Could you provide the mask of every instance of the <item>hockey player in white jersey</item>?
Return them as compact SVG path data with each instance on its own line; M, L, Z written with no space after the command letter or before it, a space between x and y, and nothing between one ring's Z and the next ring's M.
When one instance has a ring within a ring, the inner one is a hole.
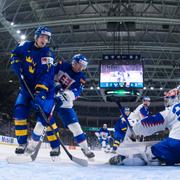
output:
M97 133L96 131L95 134L98 138L99 142L101 146L104 150L105 152L109 152L110 150L110 146L109 142L111 137L109 130L107 128L107 124L103 124L103 127L101 128L100 129Z
M170 108L166 108L165 110L160 112L155 115L144 118L140 121L136 123L133 129L136 135L150 136L156 132L164 130L167 128L169 129L169 136L165 139L161 141L158 143L146 148L144 153L136 153L136 160L139 158L140 161L133 161L131 157L131 159L127 157L123 156L119 156L119 158L114 158L115 162L116 160L116 164L126 165L130 161L134 163L130 165L137 165L141 160L141 165L151 164L155 162L158 162L155 164L159 164L164 163L167 165L173 165L180 162L180 108L180 86L176 87L178 88L173 89L166 93L165 94L165 99L166 105Z
M141 104L129 115L128 119L132 127L136 122L137 122L147 116L149 116L150 112L149 111L150 101L150 97L146 96L144 96L142 100L142 104Z
M150 101L150 97L146 96L144 96L142 100L142 104L140 104L133 112L132 111L128 117L128 120L131 127L132 127L140 120L148 116L149 116L150 112L149 111ZM130 129L128 127L126 133L126 134L124 138L124 141L132 141L133 137L132 139L132 133Z

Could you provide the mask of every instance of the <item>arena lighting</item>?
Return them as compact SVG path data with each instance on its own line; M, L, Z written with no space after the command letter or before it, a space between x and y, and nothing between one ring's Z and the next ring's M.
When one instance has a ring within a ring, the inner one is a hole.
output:
M9 83L12 83L13 81L14 80L9 80Z
M154 87L150 87L151 90L154 90Z
M100 88L98 85L97 89L99 90Z
M160 87L160 90L163 90L163 87Z
M26 38L26 36L24 35L22 35L20 36L21 40L25 40Z
M104 93L107 95L124 96L139 96L140 94L138 91L134 90L129 90L121 89L119 90L108 90Z
M92 86L91 85L90 90L93 90L95 88Z
M148 88L145 87L142 89L146 90Z
M19 30L16 31L18 35L19 34L22 32Z
M11 22L10 25L13 26L14 24L14 22Z

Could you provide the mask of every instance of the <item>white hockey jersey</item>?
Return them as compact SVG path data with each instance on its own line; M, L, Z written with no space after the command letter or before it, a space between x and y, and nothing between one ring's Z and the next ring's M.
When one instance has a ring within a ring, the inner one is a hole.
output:
M129 122L131 126L134 126L136 123L137 122L142 119L149 115L149 111L148 107L146 107L142 104L141 104L132 112L131 113L128 118Z
M156 132L164 130L166 128L168 128L170 132L169 135L169 137L175 139L179 139L180 141L180 103L177 103L170 107L171 108L166 109L155 115L147 117L143 119L137 123L135 125L133 128L135 133L138 135L150 136Z

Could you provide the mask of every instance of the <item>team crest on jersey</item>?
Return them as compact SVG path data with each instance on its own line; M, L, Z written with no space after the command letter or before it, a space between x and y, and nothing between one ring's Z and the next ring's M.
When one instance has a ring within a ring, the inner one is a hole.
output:
M63 89L68 89L75 81L75 80L71 78L68 74L62 71L59 71L58 75L57 79L58 77L58 82L61 84Z
M52 65L54 61L55 60L51 57L42 57L41 59L41 63L44 64L51 64Z

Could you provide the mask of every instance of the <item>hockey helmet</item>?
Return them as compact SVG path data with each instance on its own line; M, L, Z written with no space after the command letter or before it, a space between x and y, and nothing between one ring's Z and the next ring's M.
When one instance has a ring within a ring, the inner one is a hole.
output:
M151 101L150 97L148 96L144 96L143 99L143 101Z
M165 106L167 107L171 106L176 103L179 103L180 101L180 84L179 86L175 88L168 91L169 92L164 92L164 96Z
M72 65L78 63L80 63L82 65L83 69L83 70L87 68L88 62L87 58L83 55L81 54L77 54L73 56L72 59Z
M39 26L35 32L34 40L35 39L36 41L38 37L39 38L40 35L47 35L48 37L48 42L50 42L51 37L51 33L47 27L45 27L41 26L40 28Z

